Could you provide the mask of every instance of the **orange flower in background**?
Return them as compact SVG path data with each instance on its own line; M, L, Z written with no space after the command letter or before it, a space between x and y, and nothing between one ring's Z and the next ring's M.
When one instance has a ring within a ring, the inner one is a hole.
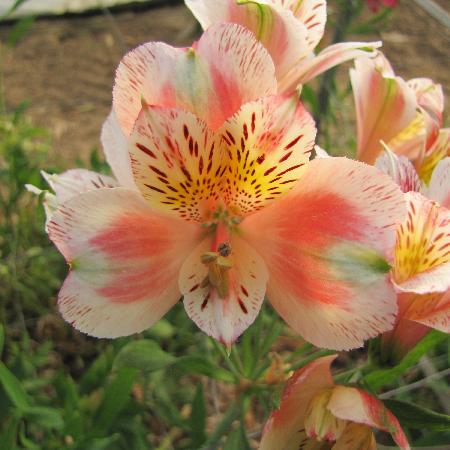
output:
M273 60L251 32L236 24L218 24L209 28L191 48L177 49L161 43L146 43L126 55L118 68L114 91L113 112L103 128L103 143L110 163L121 187L96 189L76 195L58 205L48 226L50 236L72 268L59 295L58 304L63 317L79 330L100 337L115 337L140 332L155 323L183 296L187 314L204 331L229 347L257 316L265 295L288 324L308 340L319 346L343 349L361 346L366 339L393 328L397 306L388 274L396 227L404 215L402 192L388 176L380 176L377 169L343 158L309 160L315 137L315 124L295 95L278 94Z
M274 61L279 92L294 90L299 84L303 84L332 67L357 57L375 55L374 50L381 46L381 42L358 42L338 43L325 48L315 56L314 51L323 37L327 17L326 0L308 0L304 1L290 0L185 0L186 4L205 30L213 24L223 22L238 23L251 30L268 51Z
M265 426L259 450L296 450L300 449L323 450L348 450L352 449L373 450L377 448L372 428L389 432L396 443L403 450L411 449L397 418L377 398L362 390L352 387L334 385L330 367L336 355L317 359L303 368L296 371L287 382L278 410L273 411Z

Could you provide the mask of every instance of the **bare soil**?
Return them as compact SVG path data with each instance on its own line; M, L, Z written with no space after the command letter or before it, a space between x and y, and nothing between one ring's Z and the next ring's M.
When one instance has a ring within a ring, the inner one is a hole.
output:
M92 149L99 146L99 135L101 126L111 107L111 91L115 68L126 51L146 41L159 40L178 46L189 45L199 30L193 17L183 4L134 11L124 11L111 15L107 13L80 17L73 16L38 20L16 47L6 53L2 60L6 103L9 108L14 108L25 100L30 102L28 113L36 123L50 129L53 137L52 162L64 167L70 166L78 159L85 159ZM382 38L384 42L384 51L392 63L397 73L407 79L421 76L430 77L444 86L448 98L450 86L450 74L448 70L450 31L431 17L411 0L404 0L394 13L385 30L378 36L367 36L367 40ZM0 39L4 40L11 26L0 27ZM447 0L438 0L441 5L448 8Z

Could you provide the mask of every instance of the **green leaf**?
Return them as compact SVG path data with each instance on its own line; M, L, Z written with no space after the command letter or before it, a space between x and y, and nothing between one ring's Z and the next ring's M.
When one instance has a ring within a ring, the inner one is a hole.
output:
M43 427L49 429L62 429L64 425L64 421L60 411L56 409L47 407L35 406L29 406L23 409L23 416L30 421Z
M21 419L19 415L15 414L11 418L4 426L4 430L2 434L0 434L0 443L5 447L1 447L2 449L15 450L17 449L16 445L16 441L17 435L19 431L19 427L21 422Z
M206 439L205 431L206 427L206 413L205 402L202 384L198 384L194 398L192 404L192 408L189 422L191 431L192 440L192 444L194 448L199 448L203 444Z
M384 404L388 407L401 423L401 425L420 430L421 429L425 429L429 431L450 431L450 416L438 413L411 403L393 399L391 400L384 400Z
M213 364L208 360L201 356L185 356L177 359L173 366L179 368L190 374L199 374L204 375L211 378L230 383L234 383L235 379L232 373L221 367L219 367Z
M145 372L151 372L163 369L175 362L176 358L164 351L160 347L156 342L147 339L130 342L121 349L114 360L113 369L127 368L133 368L141 370Z
M25 425L23 422L19 430L19 438L21 445L25 448L29 450L41 450L39 446L31 441L26 435L25 429Z
M112 434L114 435L108 437L96 439L92 441L89 441L88 447L81 447L83 448L87 448L90 450L112 450L114 444L120 443L121 439L121 438L120 434Z
M441 342L448 337L445 333L433 330L427 335L409 352L405 356L396 366L384 369L375 370L365 376L364 381L370 389L377 391L382 387L392 383L407 370L412 366L416 364L422 356Z
M6 367L4 363L0 361L0 381L2 384L5 391L13 404L18 408L23 410L29 406L29 403L27 395L21 383L10 370Z
M35 19L33 16L28 16L23 18L22 18L17 22L9 33L7 43L9 47L14 47L26 34L34 23Z
M242 427L239 427L231 432L226 441L224 445L223 450L252 450L249 444L244 431Z
M106 433L112 425L119 414L129 401L132 386L138 374L137 370L133 368L124 368L119 370L115 378L105 390L103 400L96 413L96 417L94 421L93 429L95 430L95 435L100 436Z

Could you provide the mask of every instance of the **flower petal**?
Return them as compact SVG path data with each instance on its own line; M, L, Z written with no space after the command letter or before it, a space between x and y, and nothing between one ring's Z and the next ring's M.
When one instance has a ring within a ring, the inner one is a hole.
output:
M129 150L136 184L144 196L154 208L171 213L186 220L200 221L204 219L217 200L220 192L219 187L223 174L226 169L226 163L223 159L219 136L209 130L205 123L191 113L181 110L156 107L146 107L141 111L134 131L129 140Z
M299 63L281 80L279 80L279 91L290 91L294 89L300 84L305 84L322 73L342 63L356 58L369 57L373 56L375 50L381 46L381 42L348 42L330 45L315 56L311 54L309 58L304 59Z
M416 78L408 81L408 84L415 92L418 104L426 116L426 121L428 132L427 148L436 138L436 137L442 124L442 118L444 107L444 93L441 85L433 82L433 80L426 78Z
M398 421L395 417L384 405L381 401L364 391L355 388L344 386L336 386L333 390L332 395L328 404L328 408L336 417L353 422L367 425L390 433L397 444L402 450L409 450L410 447L403 431Z
M407 294L399 294L398 299L399 308L398 319L393 330L383 334L381 337L381 356L383 361L392 365L397 365L409 351L413 349L431 330L430 328L414 321L403 318L404 301L403 297L418 295L418 294L405 293Z
M228 291L223 298L216 288L205 282L209 275L208 267L201 260L203 254L218 249L212 249L212 238L205 238L201 243L189 256L185 261L181 270L179 280L180 291L184 294L184 305L188 315L197 325L203 331L229 347L253 322L259 312L264 298L268 276L266 265L259 255L244 241L237 236L233 236L230 243L231 247L231 254L227 259L232 267L226 272Z
M288 195L264 209L246 218L240 226L246 238L263 257L271 273L268 285L267 295L273 306L289 325L306 339L319 347L346 349L362 346L363 340L392 328L396 311L395 294L386 274L390 267L384 258L389 258L395 242L395 230L404 213L404 200L401 192L391 179L372 167L343 158L323 158L310 161L296 186Z
M425 294L433 292L445 292L450 286L450 210L437 204L418 193L410 192L405 195L407 206L407 216L405 220L399 227L397 233L397 240L395 252L395 263L393 271L393 276L397 289L402 292L414 292L418 294Z
M430 182L428 187L425 191L425 195L429 198L437 202L448 209L450 209L450 157L447 157L438 163L432 174Z
M414 92L402 78L395 76L389 68L386 60L381 56L375 59L362 58L355 61L355 68L350 71L350 75L355 99L357 119L358 139L357 150L358 160L373 164L382 151L381 139L387 143L411 123L416 116L417 101Z
M348 423L344 431L340 437L334 445L333 444L332 450L347 450L351 449L364 450L377 450L377 446L374 435L372 431L368 426L354 423Z
M49 236L71 266L71 270L59 294L58 305L64 319L81 331L97 337L117 337L139 332L147 328L162 317L176 302L180 297L177 281L179 270L184 259L196 244L199 230L196 226L155 213L136 192L122 188L93 190L72 198L58 208L49 224Z
M436 166L443 159L450 155L450 127L445 129L441 129L437 138L432 145L425 154L424 159L421 166L419 170L419 176L425 183L429 183Z
M44 178L55 193L58 203L64 202L79 194L93 190L107 187L109 188L118 187L119 183L111 177L84 169L71 169L59 174L49 174L43 171L41 172Z
M275 70L270 56L250 31L236 24L216 24L209 28L192 48L177 49L162 43L147 43L131 51L124 57L117 70L116 81L113 92L113 106L125 135L131 133L135 121L141 108L142 98L147 104L181 108L192 112L207 122L210 127L217 128L244 103L276 92ZM253 82L258 78L258 83Z
M305 416L309 403L316 394L323 390L333 386L333 382L330 369L331 364L337 355L332 355L317 359L295 372L288 381L283 392L279 408L272 413L264 428L262 439L259 450L298 450L299 448L311 450L320 449L323 443L318 443L308 438L304 430L304 424ZM321 446L313 445L315 443Z
M106 159L120 185L130 189L137 190L132 173L130 158L128 151L128 146L127 137L121 129L115 112L112 110L103 125L101 133L101 141Z
M218 22L228 22L240 24L251 30L268 51L275 64L277 79L281 79L299 60L309 54L311 50L312 33L310 39L307 27L299 20L293 14L289 9L270 1L244 0L216 0L212 3L208 0L187 0L186 3L199 21L204 29Z
M408 158L396 155L387 148L384 153L375 161L375 166L384 173L390 176L400 187L403 192L415 191L420 192L421 190L421 184L416 170Z
M327 17L326 4L326 0L270 0L274 3L290 10L299 21L304 24L307 30L307 39L308 49L311 51L318 45L323 36Z
M450 289L443 293L434 293L422 295L410 293L401 295L403 304L400 308L403 309L402 317L411 321L414 321L432 328L448 333L450 333Z
M239 214L244 215L259 209L272 202L293 187L300 176L303 166L308 162L313 149L316 130L313 119L294 94L293 96L280 95L261 99L245 105L230 119L226 121L220 132L228 147L229 163L225 178L224 197L230 209Z

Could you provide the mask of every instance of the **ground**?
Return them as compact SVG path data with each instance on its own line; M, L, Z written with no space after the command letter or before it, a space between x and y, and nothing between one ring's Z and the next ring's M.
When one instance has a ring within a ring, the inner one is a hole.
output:
M92 149L99 146L99 135L101 126L111 107L111 91L115 68L124 52L146 41L159 40L175 45L188 45L199 31L194 19L183 4L169 6L133 11L123 11L113 15L106 13L81 17L76 16L38 20L19 44L4 55L3 66L6 103L9 108L14 108L26 99L30 102L28 113L36 123L49 129L53 139L51 162L65 168L78 159L85 159ZM383 39L385 53L391 61L397 73L407 79L422 76L432 78L443 85L448 98L450 86L450 74L447 68L450 31L427 14L412 0L404 0L394 13L389 23L379 36L363 36L363 40ZM3 38L11 26L5 26L0 31ZM438 0L445 8L446 0Z

